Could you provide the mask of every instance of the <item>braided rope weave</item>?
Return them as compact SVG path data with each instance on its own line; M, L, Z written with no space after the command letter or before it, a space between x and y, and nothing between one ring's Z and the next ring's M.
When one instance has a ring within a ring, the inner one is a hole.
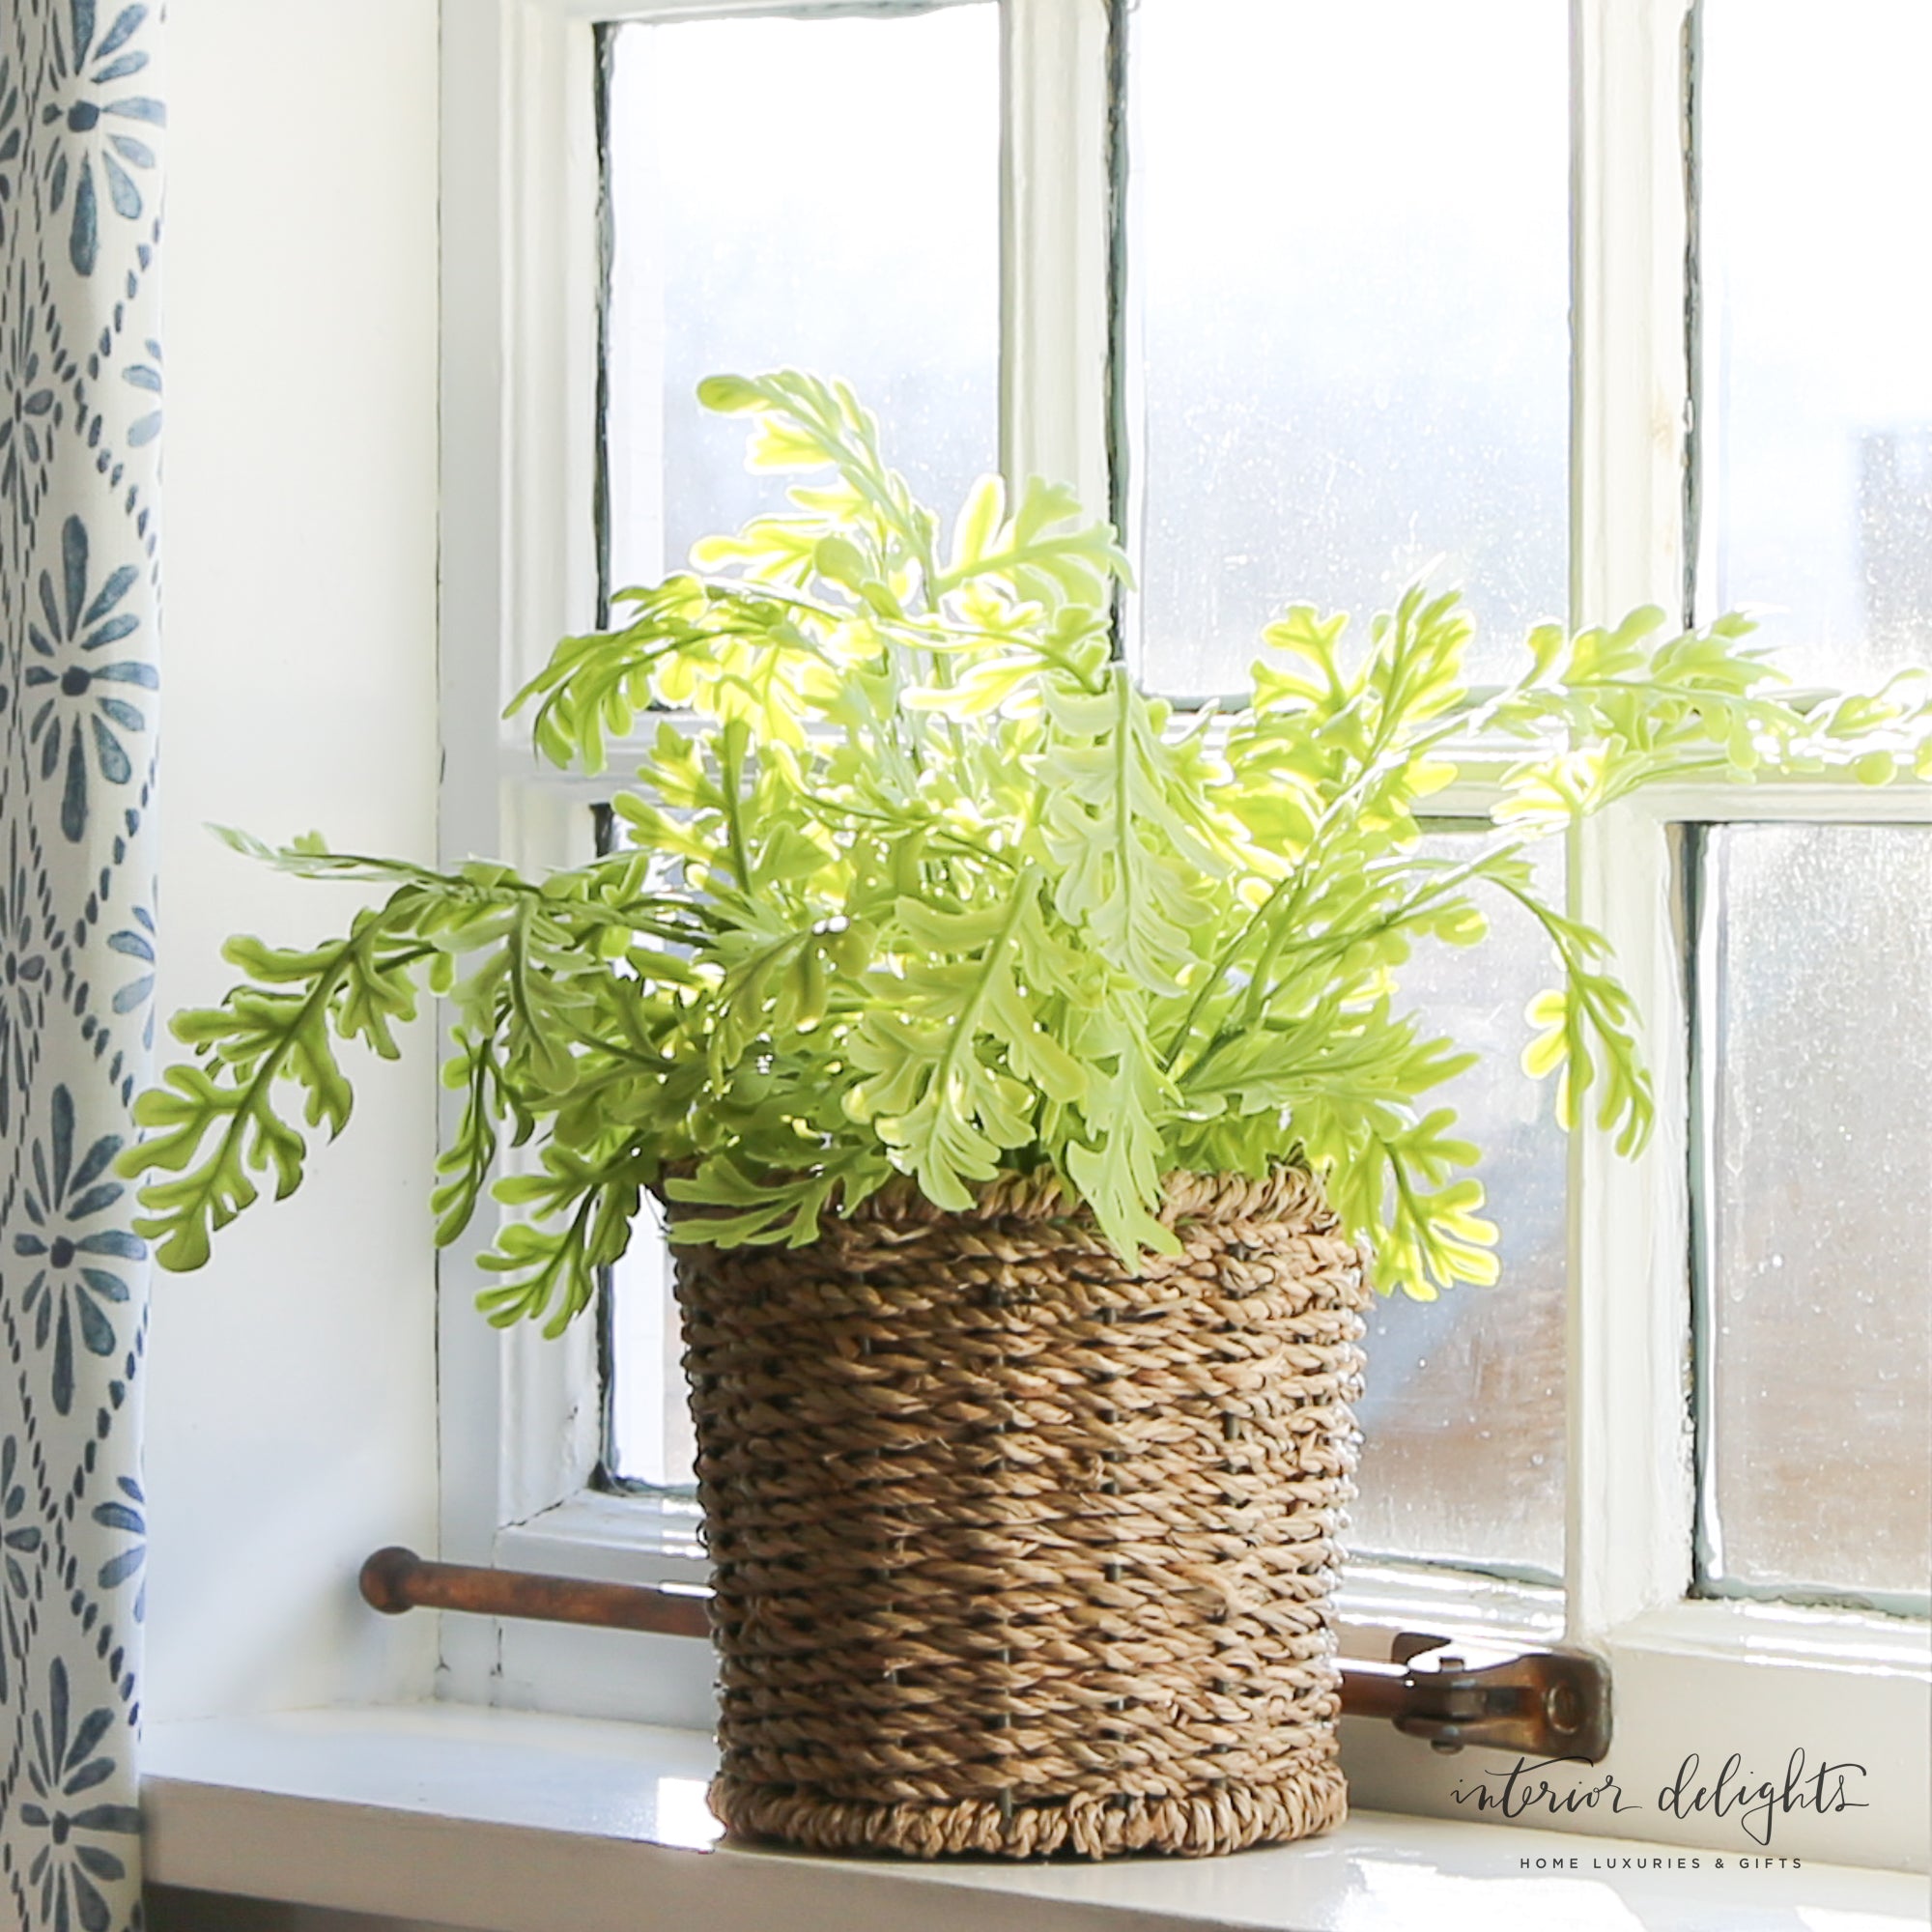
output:
M1176 1176L1163 1209L1184 1251L1127 1268L1050 1183L1004 1180L960 1215L889 1189L803 1250L681 1247L678 1272L721 1661L721 1768L710 1802L730 1829L821 1848L1099 1856L1142 1848L1200 1856L1322 1832L1345 1815L1329 1598L1353 1463L1364 1290L1359 1260L1309 1175L1286 1170L1264 1181Z

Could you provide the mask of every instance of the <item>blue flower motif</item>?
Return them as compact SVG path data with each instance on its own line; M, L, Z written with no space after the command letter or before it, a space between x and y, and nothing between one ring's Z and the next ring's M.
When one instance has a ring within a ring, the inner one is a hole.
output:
M23 681L28 690L51 688L28 725L30 741L41 746L41 777L51 780L67 748L66 773L60 816L64 835L73 842L84 837L88 811L88 740L102 781L125 785L134 769L121 734L146 731L147 720L130 697L159 686L155 666L137 659L93 664L87 656L134 634L141 622L135 612L116 610L138 580L137 566L122 564L89 596L89 538L80 518L70 515L62 527L62 586L58 595L49 573L42 571L38 589L46 630L30 621L27 641L42 662L29 664Z
M18 1445L11 1435L0 1442L0 1707L9 1702L10 1668L24 1659L27 1637L23 1619L34 1593L28 1565L39 1561L43 1536L39 1525L27 1520L27 1492L24 1484L17 1480Z
M131 364L123 370L123 382L155 397L153 408L129 424L126 440L129 448L140 448L155 440L162 427L161 396L163 388L160 343L149 338L144 346L151 360Z
M10 497L29 513L39 504L53 450L52 431L60 426L65 413L41 349L42 306L30 286L27 264L22 260L8 308L12 310L0 350L0 497Z
M106 944L111 951L137 961L142 968L135 978L115 990L111 999L112 1010L122 1017L134 1012L151 1000L154 988L156 953L154 946L155 924L152 915L143 907L136 906L131 914L136 926L115 931L108 936ZM144 1043L153 1044L153 1018L150 1013Z
M98 1841L103 1837L134 1838L141 1828L137 1807L124 1804L72 1803L115 1776L115 1759L96 1751L116 1719L111 1708L95 1708L69 1735L71 1690L64 1662L56 1657L51 1665L48 1711L34 1713L25 1774L32 1797L19 1804L21 1824L46 1834L28 1863L28 1883L40 1889L40 1923L54 1932L67 1932L74 1918L83 1932L109 1932L111 1909L94 1882L115 1883L128 1877L128 1859Z
M21 1232L14 1237L15 1254L41 1263L21 1298L21 1311L34 1317L33 1345L43 1350L53 1340L52 1396L58 1413L70 1414L74 1394L73 1335L77 1323L82 1346L98 1358L113 1355L118 1343L109 1307L127 1304L131 1296L127 1279L104 1262L140 1262L146 1257L146 1243L124 1228L109 1225L84 1226L118 1207L127 1192L119 1181L103 1178L125 1142L112 1132L97 1139L77 1166L73 1163L75 1117L71 1096L64 1084L53 1092L51 1146L37 1140L32 1151L31 1177L19 1195L23 1210L38 1232Z
M0 52L0 244L6 241L14 214L16 171L24 148L20 87L12 61Z
M51 976L34 920L34 879L20 862L18 826L9 829L7 867L0 874L0 1137L11 1128L14 1095L27 1093L43 1024Z
M94 165L98 157L109 203L117 213L131 220L143 213L144 200L132 171L153 170L156 153L132 128L165 125L165 109L159 99L117 89L149 66L149 54L133 43L150 15L146 4L125 5L97 42L97 0L67 0L67 35L61 34L57 8L51 25L52 89L56 97L43 107L43 123L53 130L47 158L48 213L61 213L72 189L68 254L76 273L91 275L99 259L99 204Z
M107 1560L100 1568L98 1578L99 1587L104 1591L118 1588L142 1570L145 1558L145 1495L139 1484L125 1476L117 1479L117 1485L127 1501L109 1501L97 1505L91 1514L94 1521L104 1528L126 1532L138 1540ZM145 1580L135 1598L132 1614L137 1623L145 1619Z

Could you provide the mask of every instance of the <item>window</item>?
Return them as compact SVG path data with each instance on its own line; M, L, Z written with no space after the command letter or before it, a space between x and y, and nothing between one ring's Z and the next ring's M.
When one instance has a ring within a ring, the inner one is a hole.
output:
M1568 21L1548 0L1485 0L1473 6L1374 0L1339 7L1245 0L1142 0L1131 15L1127 92L1132 124L1125 268L1133 328L1145 675L1163 691L1210 692L1243 685L1255 636L1290 594L1333 609L1383 608L1433 559L1442 582L1466 585L1480 634L1478 668L1495 668L1531 624L1563 612L1568 589Z
M742 426L696 408L695 385L712 372L791 366L838 371L898 434L910 481L930 500L954 503L998 460L999 240L999 14L991 0L939 10L806 18L781 14L616 24L605 30L605 159L611 250L605 364L611 382L605 440L611 486L608 555L612 582L653 582L680 563L696 538L737 526L769 502L769 484L745 473ZM802 102L863 99L862 116L816 113L801 137Z
M1547 944L1521 907L1491 908L1492 937L1473 952L1435 945L1408 968L1409 992L1458 1038L1481 1044L1485 1058L1442 1092L1484 1154L1488 1209L1499 1225L1501 1276L1494 1288L1420 1303L1400 1295L1378 1301L1368 1316L1368 1389L1356 1411L1365 1436L1350 1531L1353 1548L1386 1556L1491 1571L1554 1584L1565 1569L1565 1398L1566 1152L1550 1085L1530 1080L1520 1068L1524 1009L1554 971ZM1535 849L1540 888L1553 894L1561 881L1562 853L1553 843ZM1434 841L1448 852L1471 850L1489 828L1438 831Z
M1708 827L1690 840L1693 1129L1694 1406L1699 1476L1694 1591L1701 1596L1865 1604L1925 1616L1932 1573L1927 1525L1932 1462L1932 1032L1924 1003L1932 988L1932 832L1922 825L1792 820ZM1829 33L1802 5L1703 0L1692 18L1699 182L1696 428L1690 476L1700 615L1741 599L1765 605L1764 629L1803 676L1853 684L1932 662L1932 360L1908 318L1932 302L1932 275L1921 251L1889 246L1892 226L1924 204L1932 163L1904 134L1908 76L1932 59L1932 20L1921 7L1862 0L1833 12ZM1848 1516L1813 1472L1851 1459L1871 1502ZM1798 139L1768 136L1768 104L1802 95L1817 108Z
M732 429L711 448L687 399L695 376L733 361L833 364L879 403L941 502L993 455L1114 503L1142 567L1121 632L1148 680L1189 699L1224 687L1270 603L1308 594L1365 611L1431 558L1470 588L1490 662L1536 616L1610 619L1646 601L1694 619L1755 596L1808 675L1844 682L1932 660L1932 366L1912 325L1932 291L1913 232L1932 177L1904 92L1932 54L1918 0L1008 0L767 6L748 0L531 0L446 44L444 273L452 371L504 370L501 417L472 422L447 405L446 839L540 863L588 846L596 788L539 777L494 715L498 687L596 614L601 589L670 565L695 531L740 513ZM1502 1286L1376 1312L1358 1546L1343 1606L1363 1647L1403 1627L1576 1640L1611 1657L1624 1726L1612 1763L1629 1790L1659 1789L1687 1751L1819 1749L1918 1765L1924 1709L1927 1229L1927 808L1923 794L1796 781L1745 790L1687 781L1618 808L1551 853L1578 911L1607 930L1644 1011L1660 1129L1634 1165L1587 1130L1567 1142L1514 1064L1522 1004L1547 968L1532 934L1509 930L1485 957L1419 961L1428 999L1492 1032L1497 1051L1463 1089L1508 1235ZM661 1257L641 1247L611 1285L610 1439L591 1339L473 1338L462 1256L446 1270L444 1517L452 1553L606 1576L692 1574L690 1503L597 1491L595 1472L673 1488L687 1463ZM662 1645L619 1686L506 1629L497 1651L450 1662L458 1690L668 1719L701 1707L703 1663ZM1912 1790L1843 1820L1787 1821L1781 1850L1848 1861L1895 1859L1918 1826ZM1451 1813L1458 1763L1378 1739L1356 1758L1358 1800ZM878 180L829 99L831 71L852 76L897 163ZM1487 806L1479 762L1431 836L1467 841ZM1858 1510L1818 1505L1821 1462L1857 1471Z
M1932 1544L1932 1295L1927 1293L1927 1171L1932 1151L1932 827L1743 822L1708 829L1695 842L1696 1109L1698 1419L1701 1467L1697 1593L1863 1603L1923 1613ZM1816 1470L1856 1465L1865 1499L1853 1511Z
M999 466L999 11L993 0L937 10L808 17L783 14L611 24L601 36L610 263L603 356L608 385L602 449L610 495L604 575L609 585L652 582L680 565L695 539L737 526L770 501L770 479L745 472L742 423L701 412L694 391L706 374L796 366L843 375L895 434L910 481L928 502L957 504L977 476ZM685 1407L667 1256L652 1231L611 1274L606 1308L606 1471L616 1484L688 1490L694 1446ZM864 119L824 118L810 138L810 166L801 166L795 101L853 94L868 103ZM717 117L729 106L731 138L714 139Z
M1912 131L1917 77L1932 66L1932 15L1923 7L1861 0L1833 10L1828 33L1793 0L1705 0L1701 11L1700 435L1706 607L1719 610L1740 599L1766 606L1765 629L1805 674L1837 684L1926 662L1932 631L1932 363L1915 321L1932 300L1932 271L1921 249L1897 245L1898 230L1921 206L1932 169ZM1803 132L1776 128L1777 101L1808 102Z

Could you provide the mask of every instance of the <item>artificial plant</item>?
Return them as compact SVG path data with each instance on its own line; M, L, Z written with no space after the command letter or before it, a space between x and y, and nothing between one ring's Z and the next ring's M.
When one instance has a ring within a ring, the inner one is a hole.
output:
M1649 609L1609 629L1532 631L1510 684L1472 690L1463 667L1472 628L1454 596L1412 588L1357 641L1344 617L1294 605L1266 629L1245 703L1186 721L1139 688L1112 646L1121 550L1063 488L980 481L949 532L881 457L875 423L844 385L787 373L704 384L709 408L752 416L753 467L802 473L783 511L696 546L690 570L618 594L612 629L568 639L521 696L545 758L595 772L618 749L636 775L611 792L621 849L537 878L484 861L446 869L225 835L280 868L386 888L340 940L298 950L238 937L225 955L245 978L219 1005L174 1020L192 1056L136 1103L146 1137L128 1155L163 1265L191 1269L267 1177L280 1197L301 1182L309 1130L339 1133L353 1108L338 1039L391 1057L424 992L448 1000L453 1025L444 1077L466 1099L434 1200L439 1241L456 1238L488 1190L509 1208L482 1264L501 1279L479 1298L494 1320L570 1319L627 1242L648 1193L702 1207L672 1237L802 1244L897 1175L947 1209L1001 1172L1052 1170L1122 1253L1176 1245L1156 1212L1170 1170L1259 1173L1289 1159L1311 1165L1387 1292L1494 1278L1493 1236L1452 1110L1429 1097L1475 1057L1404 1008L1399 974L1416 941L1481 942L1484 895L1521 904L1548 934L1560 974L1530 1010L1529 1070L1559 1073L1566 1123L1589 1106L1627 1151L1645 1138L1654 1102L1605 939L1537 891L1527 846L1657 778L1850 768L1867 781L1929 773L1928 703L1921 686L1800 704L1734 615L1678 637ZM1457 744L1513 741L1485 849L1454 861L1423 848L1420 803L1458 777ZM533 1151L494 1181L503 1140Z

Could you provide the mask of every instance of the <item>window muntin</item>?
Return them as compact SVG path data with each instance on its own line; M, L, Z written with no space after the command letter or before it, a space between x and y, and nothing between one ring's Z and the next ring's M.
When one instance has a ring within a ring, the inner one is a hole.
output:
M1795 672L1820 682L1861 681L1932 660L1932 360L1925 323L1932 306L1932 255L1918 241L1932 189L1932 153L1923 134L1923 83L1932 67L1932 10L1913 0L1702 0L1699 102L1703 491L1709 537L1706 608L1714 612L1741 600L1764 607L1764 638L1783 648Z
M1239 689L1261 626L1292 599L1362 613L1384 606L1436 558L1436 582L1464 585L1480 630L1476 661L1493 676L1532 623L1567 613L1569 271L1567 18L1549 0L1144 0L1133 10L1127 97L1132 125L1126 281L1140 343L1141 624L1149 682L1179 694Z
M606 29L610 249L605 445L610 496L608 576L612 587L650 582L684 566L690 544L772 506L774 478L746 474L743 421L701 412L694 393L703 376L794 367L844 378L892 429L913 488L940 502L958 502L975 477L998 467L999 245L999 7L981 0L934 12L814 18L773 15L629 23Z
M1745 823L1706 828L1694 842L1700 908L1695 1031L1703 1078L1699 1147L1700 1592L1874 1602L1922 1612L1932 1565L1932 826Z

